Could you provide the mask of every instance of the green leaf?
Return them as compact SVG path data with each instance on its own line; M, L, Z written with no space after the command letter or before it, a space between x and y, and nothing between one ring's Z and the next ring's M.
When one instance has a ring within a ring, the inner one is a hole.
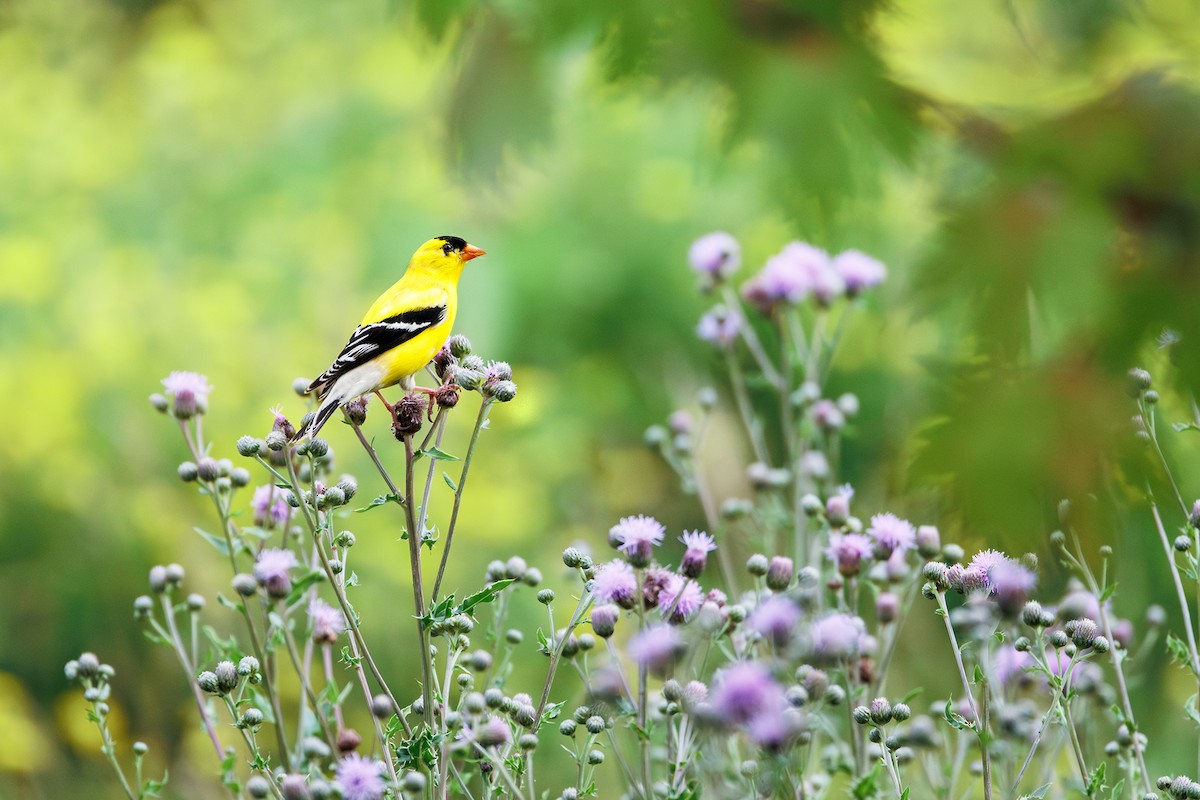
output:
M415 455L419 458L423 456L428 457L434 460L447 461L457 461L462 460L458 457L441 450L435 446L431 446L417 451Z
M1101 761L1092 772L1088 780L1085 790L1086 795L1090 797L1095 795L1099 790L1103 784L1106 770L1106 762Z
M983 671L980 665L976 664L974 668L973 675L973 683L977 685L984 683L985 677Z
M1031 793L1021 797L1020 800L1044 800L1044 799L1052 784L1048 783L1039 787Z
M1171 633L1167 632L1166 643L1167 648L1174 660L1191 669L1191 659L1189 650L1186 644Z
M302 595L306 592L309 587L324 580L326 576L322 570L313 570L295 581L291 590L288 594L285 600L285 605L290 606L298 601Z
M448 473L443 472L443 478L447 485L456 493L458 492L458 487L456 483L452 480Z
M365 506L355 509L355 513L363 513L393 501L403 506L401 499L395 494L388 493L377 497Z
M952 700L947 700L944 709L944 716L947 722L953 727L959 730L966 731L974 731L974 726L967 719L953 710L952 705Z
M906 787L903 791L900 797L900 800L909 800L910 792L910 788Z
M194 527L193 529L223 555L229 555L229 551L228 542L223 538L209 533L198 527Z
M1172 428L1177 432L1182 432L1192 430L1200 431L1200 426L1193 423L1186 423L1178 422L1172 424Z
M513 583L515 579L505 578L494 582L464 599L455 613L469 614L476 605L491 603L503 590Z
M882 765L877 760L871 772L866 774L855 783L852 788L852 797L856 800L866 800L877 796L877 789L876 785L880 774Z
M1106 587L1101 594L1099 602L1103 603L1110 599L1114 594L1118 584L1115 582Z
M252 692L252 699L254 707L258 709L263 714L265 722L274 724L275 720L273 709L270 702L264 693L256 692Z

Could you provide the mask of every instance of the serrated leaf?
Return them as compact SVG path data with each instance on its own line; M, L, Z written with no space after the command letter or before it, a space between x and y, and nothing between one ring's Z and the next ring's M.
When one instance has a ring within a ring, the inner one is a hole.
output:
M475 606L490 603L506 588L513 583L516 579L506 578L494 582L464 599L462 603L458 608L456 613L469 614Z
M974 726L964 717L953 710L951 700L947 700L944 709L944 716L947 722L953 727L959 730L966 731L974 731Z
M1086 795L1090 797L1095 795L1099 790L1103 784L1106 770L1106 762L1101 761L1094 769L1089 777L1085 790Z
M1044 800L1044 799L1052 784L1048 783L1039 787L1031 793L1022 796L1019 800Z
M208 542L223 555L229 556L229 552L228 542L223 538L209 533L198 527L192 529Z
M461 460L460 458L441 450L435 446L430 447L419 450L415 454L418 458L423 456L428 457L434 460L445 461L457 461Z
M394 494L389 493L377 497L365 506L355 509L355 513L364 513L378 507L385 505L390 502L395 502L403 506L403 504L398 496Z
M290 606L298 601L308 588L316 583L323 581L326 577L323 571L319 570L311 571L294 582L293 587L285 599L285 605Z
M876 785L881 769L881 763L876 761L872 771L861 777L853 786L851 790L852 796L856 800L868 800L877 796L877 790Z

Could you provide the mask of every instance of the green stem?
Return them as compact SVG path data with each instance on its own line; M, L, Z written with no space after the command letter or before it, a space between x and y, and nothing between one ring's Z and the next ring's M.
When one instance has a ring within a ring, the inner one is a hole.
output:
M457 484L455 488L453 505L442 554L430 599L435 602L438 598L457 524L462 498L476 446L493 399L489 397L482 400L480 407L463 462L463 467Z

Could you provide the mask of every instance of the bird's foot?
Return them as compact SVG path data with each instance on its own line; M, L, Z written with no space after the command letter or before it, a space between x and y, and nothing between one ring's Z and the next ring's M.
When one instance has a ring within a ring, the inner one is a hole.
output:
M394 416L394 405L387 402L383 396L380 391L376 390L374 393L376 396L387 410L388 412Z

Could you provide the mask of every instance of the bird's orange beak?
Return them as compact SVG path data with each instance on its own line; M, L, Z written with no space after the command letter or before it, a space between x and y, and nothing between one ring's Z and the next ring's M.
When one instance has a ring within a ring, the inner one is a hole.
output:
M462 249L462 258L464 262L485 255L486 251L469 244Z

